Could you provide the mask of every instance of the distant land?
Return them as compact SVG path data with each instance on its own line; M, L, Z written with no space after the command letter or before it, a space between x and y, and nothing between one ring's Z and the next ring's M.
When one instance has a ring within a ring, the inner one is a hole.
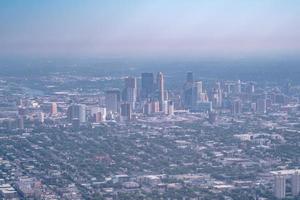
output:
M165 58L139 59L129 58L116 58L104 59L90 58L80 59L76 58L60 59L14 59L12 58L0 59L0 76L34 76L47 75L55 73L61 73L99 76L108 75L112 76L126 74L138 75L143 71L155 71L159 70L172 72L169 74L175 77L182 77L182 73L186 73L186 71L193 71L201 77L214 79L218 78L241 79L245 80L268 81L291 81L299 84L300 68L300 57L294 56L280 56L278 57L256 57L234 58L201 58L187 59Z

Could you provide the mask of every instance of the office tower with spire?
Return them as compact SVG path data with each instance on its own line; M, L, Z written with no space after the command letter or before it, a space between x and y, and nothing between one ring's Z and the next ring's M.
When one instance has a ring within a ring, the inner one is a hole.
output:
M185 107L187 108L191 108L193 100L193 96L192 98L193 92L193 81L194 83L193 73L191 72L187 72L186 81L184 85L183 92L183 102Z

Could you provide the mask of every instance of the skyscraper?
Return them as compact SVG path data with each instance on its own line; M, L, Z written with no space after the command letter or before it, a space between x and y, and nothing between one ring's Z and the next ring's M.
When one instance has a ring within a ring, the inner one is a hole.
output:
M170 101L167 100L163 101L163 110L162 110L165 115L169 114L168 113L168 106L169 102Z
M150 102L146 102L144 105L143 109L143 113L146 115L148 115L152 114L152 103Z
M153 73L142 73L141 82L141 98L144 99L149 98L153 92L154 90L154 77Z
M193 98L192 100L193 89L191 85L186 84L183 92L183 97L184 107L189 108L193 107L192 106Z
M131 108L134 109L135 109L135 106L137 98L137 85L136 78L132 77L128 77L126 78L125 79L125 87L123 91L123 101L125 101L131 104Z
M79 107L79 119L80 123L85 123L86 121L86 105L80 104Z
M159 72L157 76L157 80L159 95L159 110L162 111L163 109L163 103L165 99L164 96L164 78L162 72Z
M190 107L192 106L192 89L194 80L193 79L193 73L191 72L187 72L186 79L186 81L184 85L183 98L184 102L184 106L189 108Z
M240 94L242 90L241 89L241 82L242 81L238 80L235 86L235 92L239 94Z
M267 105L266 98L262 97L263 98L259 98L257 101L257 112L261 114L262 114L266 113L267 109L266 110Z
M152 113L156 113L160 111L160 102L158 101L152 101L151 103L151 107Z
M192 106L193 100L193 81L194 83L193 73L191 72L187 72L186 79L186 81L184 85L183 92L183 99L184 107L189 108L193 107Z
M195 106L196 106L198 102L202 100L203 87L202 86L202 81L198 81L194 82L194 84L192 90L192 105Z
M83 104L74 104L70 106L69 105L68 112L68 118L71 123L74 119L78 119L80 123L85 123L86 121L86 106Z
M122 120L126 121L131 120L131 115L132 113L131 108L131 104L129 103L124 103L122 104L121 105L121 120Z
M248 83L246 89L247 93L251 94L252 92L252 95L255 91L255 84L253 82L249 82L251 83Z
M222 107L223 102L223 98L222 94L223 96L222 91L221 84L222 83L218 82L216 84L216 91L218 99L217 104L218 107Z
M186 82L193 83L194 79L193 76L193 72L188 72L187 71Z
M242 110L242 104L240 99L237 99L233 101L232 104L232 114L235 116L241 114Z
M107 90L105 94L105 101L107 112L117 113L121 112L119 111L120 109L120 90L118 89L113 89L111 90Z
M174 105L173 101L168 101L168 115L174 115Z

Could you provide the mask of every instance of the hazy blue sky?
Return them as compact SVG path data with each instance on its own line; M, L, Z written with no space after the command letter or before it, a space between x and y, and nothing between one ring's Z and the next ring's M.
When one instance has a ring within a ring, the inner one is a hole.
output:
M300 52L300 1L296 0L105 0L0 0L0 56L11 56L20 55L25 56L123 56L188 55L203 55L244 54L252 53L257 54Z

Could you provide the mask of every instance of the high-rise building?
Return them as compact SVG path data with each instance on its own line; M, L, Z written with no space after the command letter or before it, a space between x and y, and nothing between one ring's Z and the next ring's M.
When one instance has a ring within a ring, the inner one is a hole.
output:
M250 107L252 112L254 112L255 113L257 108L256 103L251 103Z
M158 113L160 111L159 108L159 101L150 101L148 102L147 102L144 104L143 111L144 114L149 115L154 113Z
M127 121L131 120L132 113L131 108L131 104L129 103L124 103L122 104L121 105L121 120Z
M187 72L186 81L186 82L193 83L194 81L193 72Z
M198 81L194 82L192 90L192 105L195 106L196 106L198 102L203 100L203 90L202 81Z
M168 115L174 115L174 105L173 101L168 101Z
M143 112L145 115L149 115L152 114L152 106L151 102L146 102L148 103L145 103L143 108Z
M154 74L152 73L142 73L141 78L141 98L144 99L149 98L154 91Z
M232 93L232 84L230 83L225 83L225 92L229 94Z
M183 92L183 99L184 107L187 108L191 108L192 106L193 100L192 96L193 98L193 89L191 85L190 84L186 84Z
M97 123L101 122L106 120L106 108L100 107L93 107L90 109L91 111L92 120Z
M286 194L286 179L284 175L278 174L276 176L275 174L275 179L274 192L274 196L279 199L281 199L285 198Z
M247 83L247 88L246 89L247 93L251 94L252 92L252 95L255 91L255 86L253 82L252 82L248 84Z
M220 87L218 87L214 88L214 89L211 96L212 103L214 108L221 108L222 106L222 99L223 101L222 95L222 91Z
M168 90L165 90L164 93L164 100L168 100L169 98L169 94Z
M79 107L79 119L80 123L85 123L86 121L86 106L82 104L80 104Z
M73 120L74 119L78 119L80 123L85 123L86 121L86 106L82 104L74 104L70 106L69 105L68 112L68 118L71 123Z
M283 94L276 94L274 98L275 103L286 105L288 102L288 96L287 96Z
M113 90L107 90L105 94L105 101L107 112L118 113L120 112L120 90L116 89L111 89Z
M216 93L216 106L217 108L221 108L222 106L223 101L222 94L222 93L219 89Z
M257 107L256 111L261 114L265 114L267 111L267 103L266 98L260 98L258 99L257 100Z
M193 103L193 85L194 81L193 74L192 72L187 72L186 79L186 81L184 85L183 92L183 103L185 108L191 108Z
M53 102L52 101L50 111L51 115L53 115L57 114L57 103Z
M222 91L221 84L222 83L218 82L216 84L216 93L218 98L217 101L217 107L221 108L223 103L223 95Z
M159 95L159 110L162 111L163 109L163 103L165 99L164 96L165 95L164 88L164 78L162 72L159 72L157 76L157 80Z
M240 99L237 99L233 101L232 104L232 109L231 111L234 116L237 115L238 115L242 113L242 104Z
M240 94L242 90L241 87L241 82L242 81L238 80L235 86L235 92L239 94Z
M168 100L165 100L163 103L163 112L166 116L168 113Z
M125 87L123 91L123 101L125 101L131 104L132 109L135 109L135 105L137 100L137 85L136 78L132 77L129 77L125 78Z
M136 79L135 77L126 77L125 80L125 88L137 88L137 84Z
M297 171L293 174L292 175L292 179L291 177L292 181L291 179L292 183L292 195L294 196L298 196L300 192L300 175L298 171Z
M19 116L17 122L18 120L18 128L20 129L24 129L24 117L25 116L21 115Z
M156 113L160 111L160 102L158 101L152 101L151 103L151 107L152 113Z
M38 115L38 120L40 123L44 123L45 118L45 114L43 112L39 112Z

